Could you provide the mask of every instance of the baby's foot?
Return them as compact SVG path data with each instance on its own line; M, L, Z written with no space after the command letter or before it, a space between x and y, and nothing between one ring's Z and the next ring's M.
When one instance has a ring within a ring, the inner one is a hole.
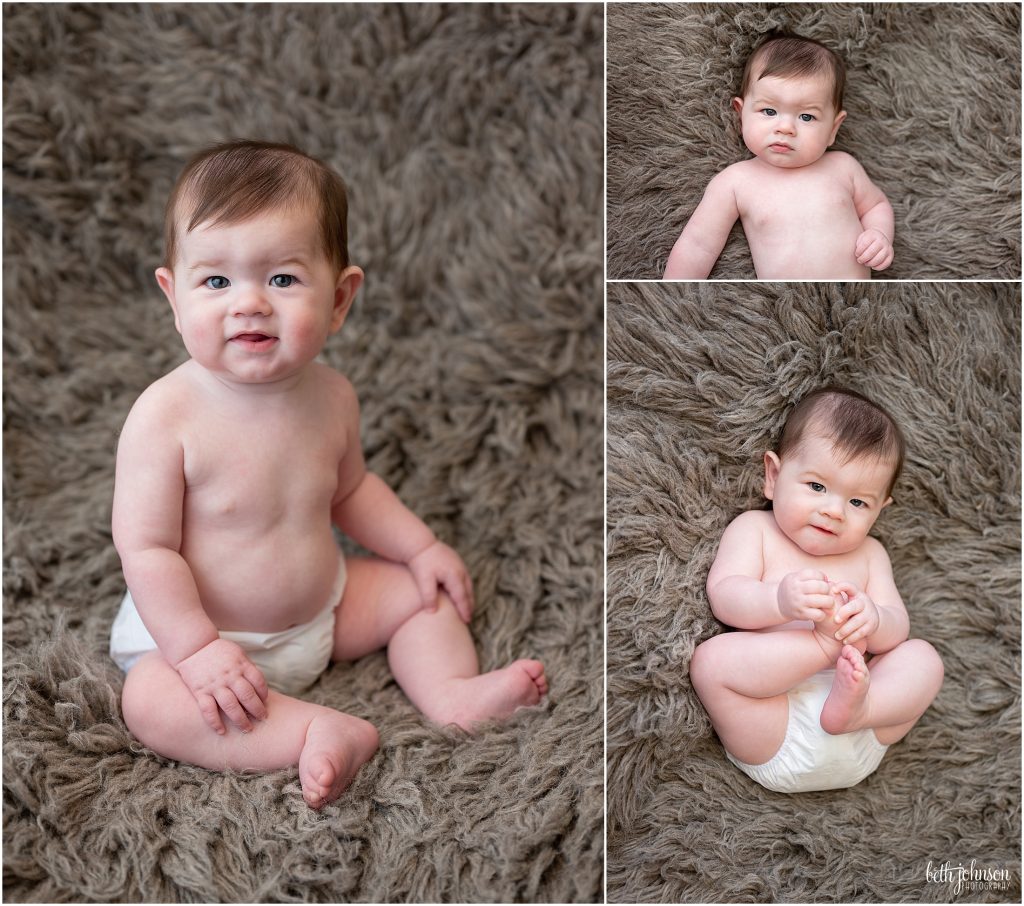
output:
M299 760L299 775L305 801L311 808L318 809L338 798L355 777L359 769L374 754L379 741L376 729L366 721L339 712L319 714L309 725Z
M475 724L491 719L501 719L510 715L519 708L536 704L549 689L541 661L523 659L515 661L506 667L470 678L450 680L443 696L428 712L429 717L441 724L453 723L471 732Z
M833 735L850 732L866 725L867 711L867 696L870 682L868 669L861 652L851 645L845 645L836 664L836 672L831 691L821 711L820 724L825 731Z

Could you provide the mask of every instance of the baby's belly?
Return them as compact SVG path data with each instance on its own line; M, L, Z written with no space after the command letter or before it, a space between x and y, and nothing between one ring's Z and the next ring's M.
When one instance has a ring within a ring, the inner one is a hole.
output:
M870 269L857 263L855 256L856 242L863 229L852 208L847 210L833 210L810 216L749 218L743 223L758 280L815 279L871 279Z
M312 619L326 606L337 578L341 553L328 527L325 531L302 533L292 531L272 532L259 539L221 529L212 532L190 531L181 552L193 571L205 611L218 629L229 631L277 632Z

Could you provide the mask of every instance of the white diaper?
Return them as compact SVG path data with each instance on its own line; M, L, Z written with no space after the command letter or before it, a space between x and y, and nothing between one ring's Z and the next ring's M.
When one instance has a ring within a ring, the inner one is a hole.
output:
M845 788L857 784L877 768L888 747L879 742L873 730L869 728L838 735L829 735L821 726L819 721L822 708L832 686L835 670L831 668L815 674L788 692L789 716L785 739L774 756L763 764L751 765L740 762L727 752L728 759L750 777L765 787L778 792L788 793Z
M232 631L220 631L220 636L240 645L252 661L262 672L270 687L285 694L297 694L313 684L329 664L333 649L335 610L342 596L346 579L345 559L339 556L339 572L324 609L312 620L279 632L267 633ZM111 630L110 656L125 673L146 653L158 647L145 626L128 591L122 603Z

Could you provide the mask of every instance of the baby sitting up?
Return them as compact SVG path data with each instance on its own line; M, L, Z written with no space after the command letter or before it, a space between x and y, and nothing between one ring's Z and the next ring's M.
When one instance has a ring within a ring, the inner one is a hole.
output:
M186 166L167 204L164 263L155 273L190 358L144 391L129 413L118 444L112 530L129 591L113 625L110 654L127 674L122 695L123 718L136 738L163 756L208 768L266 771L297 765L305 801L315 809L338 797L378 746L378 731L366 720L293 697L316 681L331 660L353 660L384 647L397 683L427 718L468 728L537 702L548 688L541 662L523 659L481 676L468 625L473 607L472 587L464 563L363 463L356 392L345 376L315 360L330 336L341 329L364 276L348 258L346 188L334 170L290 146L238 141L201 153ZM334 538L332 524L380 558L344 558Z
M773 509L743 512L725 529L706 589L716 618L740 631L717 635L698 645L690 665L690 678L731 761L754 780L772 790L786 793L850 787L875 771L888 747L906 735L937 695L943 680L943 663L929 642L908 638L909 622L883 546L867 534L890 499L904 460L904 442L898 426L883 409L853 391L833 387L812 392L797 405L787 420L777 452L765 452L765 493Z
M747 60L740 94L732 103L739 116L744 143L755 157L729 166L710 181L702 199L670 253L664 279L707 279L738 217L742 222L758 279L870 279L870 271L887 269L893 259L894 219L891 205L852 156L843 152L828 152L847 113L842 109L845 80L844 62L832 51L814 40L793 36L768 38Z

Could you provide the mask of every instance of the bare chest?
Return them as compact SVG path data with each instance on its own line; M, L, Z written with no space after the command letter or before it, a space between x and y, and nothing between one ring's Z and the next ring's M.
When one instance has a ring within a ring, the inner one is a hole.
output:
M816 170L812 167L793 171L770 169L760 171L743 183L737 195L738 206L745 230L757 233L787 233L797 231L809 236L818 235L828 237L838 232L847 233L852 224L859 226L850 185L829 170Z
M306 520L320 513L329 515L331 501L337 488L338 466L346 451L345 436L340 425L332 425L307 413L295 411L227 416L221 413L199 418L185 441L184 459L186 488L184 506L186 524L212 528L245 525L258 532L295 520Z

